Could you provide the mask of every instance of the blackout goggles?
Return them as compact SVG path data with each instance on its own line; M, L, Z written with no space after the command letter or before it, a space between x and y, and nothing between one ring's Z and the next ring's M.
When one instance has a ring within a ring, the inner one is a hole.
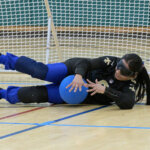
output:
M123 62L122 59L117 63L116 69L117 67L117 70L120 70L120 72L123 76L127 76L131 77L135 76L135 72L131 71L127 68L126 67Z

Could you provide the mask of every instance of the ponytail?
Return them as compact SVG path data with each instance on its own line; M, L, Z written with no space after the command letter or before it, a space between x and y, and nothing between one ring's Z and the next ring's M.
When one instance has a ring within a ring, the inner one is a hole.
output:
M147 103L146 101L147 106L148 105L150 105L150 81L148 73L145 67L143 69L143 74L145 79L146 87Z
M138 90L136 96L136 102L144 98L144 97L145 91L147 96L146 104L149 105L150 105L150 81L148 73L145 67L143 67L141 71L139 73L137 79L137 84Z
M129 68L132 72L139 73L137 74L136 83L135 87L136 89L136 97L135 101L137 102L143 99L145 95L146 92L147 97L146 104L149 105L150 105L150 79L147 71L143 64L142 58L136 54L132 53L131 54L127 54L122 57L127 62L129 66Z

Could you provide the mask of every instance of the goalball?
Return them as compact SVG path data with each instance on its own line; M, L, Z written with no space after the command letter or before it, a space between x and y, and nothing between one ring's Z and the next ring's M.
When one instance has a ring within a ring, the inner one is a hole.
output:
M76 92L75 93L73 89L70 93L69 90L71 87L67 88L66 87L73 81L74 77L74 75L70 75L63 79L59 87L59 92L61 97L66 103L71 104L79 104L83 102L86 98L88 94L87 89L89 88L82 86L82 91L78 91L80 90L78 88ZM84 82L86 83L85 79Z

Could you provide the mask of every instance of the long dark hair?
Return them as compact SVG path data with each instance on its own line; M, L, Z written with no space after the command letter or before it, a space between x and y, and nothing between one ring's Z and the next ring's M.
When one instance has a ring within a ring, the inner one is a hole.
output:
M127 62L129 66L129 69L134 72L137 73L136 82L135 88L136 90L136 102L137 102L143 99L146 92L147 97L147 101L146 104L149 105L150 105L150 79L148 73L140 56L136 55L138 54L130 53L132 54L127 54L122 57Z

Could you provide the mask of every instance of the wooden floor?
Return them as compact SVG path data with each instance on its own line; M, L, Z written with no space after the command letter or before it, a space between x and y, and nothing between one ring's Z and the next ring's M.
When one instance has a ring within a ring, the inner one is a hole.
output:
M142 104L137 105L131 110L119 110L117 106L83 105L61 105L39 104L33 104L27 105L21 104L13 105L9 104L4 100L0 100L0 150L33 150L31 149L39 150L95 150L134 150L132 149L141 150L150 150L150 106L146 106Z

